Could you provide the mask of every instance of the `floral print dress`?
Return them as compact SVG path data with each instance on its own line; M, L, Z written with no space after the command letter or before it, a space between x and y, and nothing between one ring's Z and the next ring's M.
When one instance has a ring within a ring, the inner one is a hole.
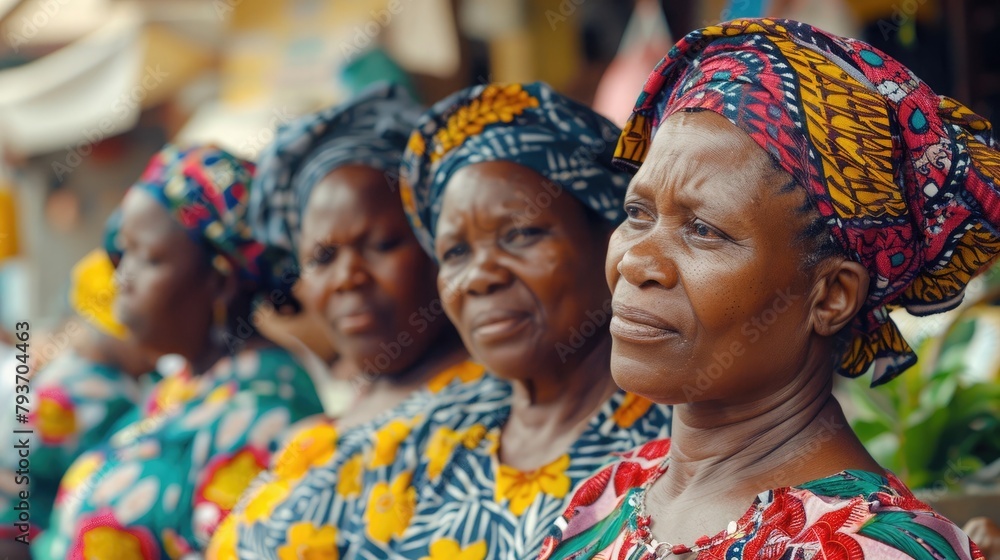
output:
M495 415L498 407L504 406L511 392L508 384L484 372L483 366L466 361L441 371L427 385L394 408L370 422L341 430L334 419L313 424L296 433L273 461L271 468L260 475L216 533L206 552L206 559L239 560L318 558L347 558L366 538L385 543L401 535L412 515L417 493L412 484L415 469L426 461L421 451L432 426L444 426L461 433Z
M697 560L985 560L979 550L959 528L918 500L895 475L849 470L793 487L778 488L760 493L744 515L727 530L695 543ZM644 489L667 471L665 461L670 445L669 438L646 443L587 480L576 492L551 536L546 539L539 560L599 559L606 560L656 560L641 538L650 520L637 512Z
M32 533L42 530L48 523L59 482L77 457L106 438L112 426L139 403L140 385L138 380L115 368L88 360L70 351L50 363L31 379L28 422L10 427L3 432L5 437L14 437L0 457L0 538L12 537L18 517L17 506L20 492L27 491ZM15 476L20 456L13 446L23 444L30 453L30 473L24 477ZM15 430L30 430L30 434L13 434Z
M181 558L203 547L216 527L257 473L265 468L278 440L292 422L323 411L310 377L285 349L272 348L245 350L233 357L222 359L207 372L195 378L188 369L159 381L141 407L120 421L117 429L106 442L80 456L62 479L49 528L32 543L32 555L36 560L77 559L152 560Z
M423 454L426 460L414 473L415 486L412 490L413 514L398 518L392 534L376 535L370 533L346 558L462 559L469 560L500 559L507 560L535 558L551 526L562 512L573 488L616 457L646 441L668 435L671 424L671 408L619 390L599 408L578 439L560 456L546 465L530 471L522 471L500 463L498 451L501 430L509 415L509 406L463 429L440 426L432 427Z

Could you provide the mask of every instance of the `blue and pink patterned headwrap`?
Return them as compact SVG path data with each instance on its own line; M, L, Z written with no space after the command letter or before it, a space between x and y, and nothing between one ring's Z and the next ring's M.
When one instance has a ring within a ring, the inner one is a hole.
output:
M455 93L436 104L419 119L403 157L401 191L405 210L421 245L432 257L436 224L446 186L456 171L476 163L494 161L509 161L531 169L563 188L607 221L618 225L624 218L622 203L632 173L613 166L612 157L620 129L589 108L557 93L543 82L526 84L497 84L474 86Z
M302 216L314 186L330 173L340 167L348 165L364 165L383 172L390 188L396 189L400 159L410 133L423 107L413 100L405 88L394 84L376 84L349 101L301 118L279 128L273 143L261 154L250 201L250 223L256 234L267 243L293 251L298 247Z
M616 156L620 163L635 169L642 164L658 127L668 116L681 111L707 110L718 113L747 134L805 189L843 253L868 268L871 280L867 300L851 327L850 342L836 370L849 377L861 376L874 362L873 385L885 383L916 362L916 357L889 316L889 311L900 306L917 315L937 313L959 305L970 278L987 268L1000 251L1000 158L988 122L954 100L938 95L898 62L862 41L834 36L806 24L776 19L743 19L695 30L674 46L649 77L621 137Z
M265 296L277 305L296 304L290 289L297 279L292 255L286 250L266 245L253 236L247 221L249 186L255 169L254 164L213 146L180 147L168 144L152 158L146 169L131 189L142 189L158 201L195 242L205 248L214 266L222 272L235 271L250 287L254 293ZM117 234L120 227L120 210L109 220L105 237L105 247L116 266L122 256Z

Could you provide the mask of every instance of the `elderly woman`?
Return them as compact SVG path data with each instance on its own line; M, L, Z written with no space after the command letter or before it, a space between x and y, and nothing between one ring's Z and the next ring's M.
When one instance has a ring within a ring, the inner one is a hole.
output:
M676 408L672 438L647 443L581 485L540 558L701 559L828 558L893 560L898 559L982 558L978 550L957 527L924 504L870 457L850 428L831 390L834 372L857 378L874 363L873 385L885 383L914 363L915 357L886 312L900 306L921 315L957 306L968 280L1000 252L1000 157L989 138L989 124L954 101L937 95L894 60L858 41L835 37L804 24L777 20L739 20L695 31L675 46L649 79L615 153L623 164L640 167L625 196L626 221L611 239L605 272L614 297L612 371L620 386Z
M157 154L123 200L117 234L111 235L121 287L116 300L116 315L139 344L155 352L177 354L186 359L186 369L159 382L143 404L120 422L110 439L80 456L63 478L49 529L32 545L35 559L93 558L150 559L181 556L202 547L252 478L266 465L281 433L294 421L322 410L308 374L286 353L255 333L255 302L266 297L275 305L291 304L286 252L265 246L249 234L246 218L248 183L255 167L215 147L167 147Z
M348 513L366 505L370 495L364 490L389 479L393 467L415 457L417 438L409 436L433 404L447 423L465 417L444 407L444 394L466 390L487 402L505 399L509 391L495 379L483 378L483 367L472 363L453 327L441 311L435 284L438 266L423 251L408 223L396 191L400 156L421 108L398 86L375 86L350 101L306 117L279 130L276 140L262 156L252 207L255 229L275 244L296 250L302 270L300 289L304 305L327 320L340 356L337 366L348 373L357 391L350 408L337 419L325 419L299 430L216 533L208 552L208 558L291 558L335 550L336 529Z
M534 556L572 487L619 452L669 432L669 409L617 389L610 375L609 294L599 271L610 233L623 216L619 205L630 175L611 166L612 143L619 131L610 122L540 83L480 86L463 90L438 103L420 119L403 160L402 201L420 241L439 263L438 286L444 308L473 356L498 376L513 383L513 396L505 406L473 393L460 410L448 402L448 410L464 413L463 428L442 424L440 411L433 411L419 431L420 459L414 466L398 464L388 486L373 488L371 501L338 528L341 557L387 558L513 558Z

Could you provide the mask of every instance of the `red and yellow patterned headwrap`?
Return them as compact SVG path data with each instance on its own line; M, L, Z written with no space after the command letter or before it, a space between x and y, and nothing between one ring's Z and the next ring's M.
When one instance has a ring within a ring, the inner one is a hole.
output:
M853 337L837 371L849 377L861 376L874 362L873 386L889 381L916 361L916 357L887 313L900 306L917 315L935 314L960 304L967 283L1000 253L1000 158L988 122L954 100L939 96L901 64L861 41L833 36L806 24L785 20L743 19L701 29L683 38L652 72L621 137L615 158L621 163L636 168L642 163L658 126L669 116L681 110L710 110L725 117L774 157L807 191L843 251L868 268L872 282L865 306L852 325Z

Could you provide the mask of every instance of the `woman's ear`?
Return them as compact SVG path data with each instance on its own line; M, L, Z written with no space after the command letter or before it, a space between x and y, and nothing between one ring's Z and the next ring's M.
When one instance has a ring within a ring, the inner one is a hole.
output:
M850 323L862 308L867 298L870 282L869 271L859 263L843 258L830 258L817 265L812 313L812 329L821 336L833 336Z

